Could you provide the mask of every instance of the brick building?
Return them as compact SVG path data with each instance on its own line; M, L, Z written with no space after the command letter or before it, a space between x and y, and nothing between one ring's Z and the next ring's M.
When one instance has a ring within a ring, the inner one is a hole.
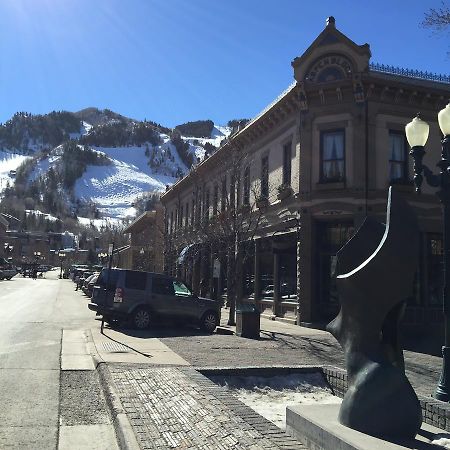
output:
M163 231L164 213L160 204L154 211L147 211L142 214L123 230L123 234L130 234L130 246L125 250L121 256L121 267L137 270L156 272L163 272Z
M436 115L445 105L450 93L450 78L372 64L369 44L357 45L336 28L334 18L328 18L326 27L303 54L292 61L294 81L274 102L237 132L215 153L194 168L190 174L171 187L162 197L166 221L166 270L184 277L198 292L201 279L208 279L209 295L226 293L227 279L226 258L200 238L197 231L231 208L244 220L257 220L257 224L236 246L244 248L239 295L258 306L263 313L299 323L325 323L337 313L338 303L333 273L336 253L369 214L384 220L388 187L394 183L414 208L418 216L421 236L421 257L416 276L414 297L408 299L407 322L426 327L442 318L440 303L442 244L440 206L432 190L424 185L422 196L416 196L412 183L412 163L403 128L419 111L431 127L425 163L430 166L440 158L440 135ZM239 168L230 169L230 161L239 160Z

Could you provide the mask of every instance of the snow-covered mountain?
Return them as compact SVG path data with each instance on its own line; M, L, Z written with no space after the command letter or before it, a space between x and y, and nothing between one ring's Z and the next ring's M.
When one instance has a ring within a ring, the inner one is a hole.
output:
M48 123L46 116L32 116L22 113L20 117L13 116L15 134L6 128L12 124L6 123L0 130L0 196L5 197L5 188L14 186L17 181L24 185L25 195L30 198L28 209L39 209L39 201L46 203L44 192L29 194L27 186L50 186L49 177L56 177L59 194L71 208L76 208L78 217L80 205L94 205L96 217L119 219L136 216L136 200L147 194L161 192L187 172L192 164L201 160L208 154L212 153L231 132L229 127L216 126L209 121L202 121L201 126L207 130L208 136L183 136L177 129L171 130L155 123L135 121L108 110L99 111L93 107L74 114L78 128L74 126L73 115L66 117L53 116L63 125L56 131L53 122ZM102 156L95 164L82 164L81 175L71 185L65 178L69 161L67 141L71 141L83 156L83 148ZM23 127L21 135L16 132L19 125ZM183 126L186 131L190 126Z

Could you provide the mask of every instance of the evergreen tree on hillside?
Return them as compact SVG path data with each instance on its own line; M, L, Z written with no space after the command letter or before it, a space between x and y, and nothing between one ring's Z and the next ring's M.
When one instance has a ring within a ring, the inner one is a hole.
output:
M178 125L174 128L177 130L184 136L190 137L207 138L211 137L211 134L214 127L214 122L210 120L198 120L200 121L188 122L184 124Z
M181 159L189 169L194 163L194 158L193 154L189 152L189 147L190 149L189 143L185 142L181 137L180 133L176 128L172 133L170 137L171 142L175 147Z

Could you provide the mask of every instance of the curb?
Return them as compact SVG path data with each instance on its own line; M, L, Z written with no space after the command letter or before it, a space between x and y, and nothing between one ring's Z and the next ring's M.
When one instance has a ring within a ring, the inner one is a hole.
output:
M107 364L98 354L92 338L92 334L89 329L90 341L88 344L95 368L99 376L100 383L109 409L112 417L113 424L120 450L142 450L137 440L131 424L121 403L119 396L114 387L114 382L108 369Z

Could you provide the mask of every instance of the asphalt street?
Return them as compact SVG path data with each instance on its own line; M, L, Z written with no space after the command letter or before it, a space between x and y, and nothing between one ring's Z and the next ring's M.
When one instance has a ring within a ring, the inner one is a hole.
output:
M34 280L17 275L11 281L0 281L0 397L1 401L0 416L0 448L35 449L63 448L65 444L60 446L60 426L77 424L88 425L92 417L92 423L108 423L107 412L95 372L61 371L61 354L63 330L87 330L95 324L94 316L86 308L87 300L73 293L73 284L68 280L58 280L59 271L47 272L45 277ZM85 395L88 387L90 395ZM80 400L89 399L87 403Z

